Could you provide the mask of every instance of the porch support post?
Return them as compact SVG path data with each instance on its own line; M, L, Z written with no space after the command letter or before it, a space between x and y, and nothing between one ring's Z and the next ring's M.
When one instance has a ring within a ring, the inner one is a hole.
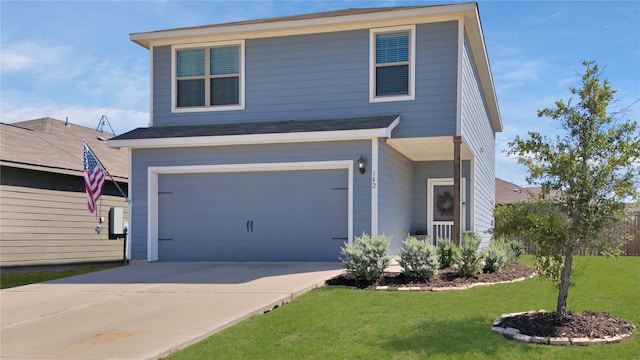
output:
M453 205L454 216L453 225L453 236L452 240L454 244L459 245L461 244L461 176L461 144L462 140L461 136L453 136L454 150L454 165L453 188L454 186Z

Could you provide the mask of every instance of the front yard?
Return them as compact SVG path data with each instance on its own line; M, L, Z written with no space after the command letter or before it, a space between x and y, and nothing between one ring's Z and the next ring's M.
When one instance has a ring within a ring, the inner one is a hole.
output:
M253 317L172 355L170 359L424 359L640 359L640 335L637 329L631 338L619 344L578 347L557 347L517 343L490 332L492 320L504 313L555 308L557 292L549 281L537 277L522 282L474 288L461 291L431 292L393 292L354 290L343 287L327 287L316 289L297 298L289 304L266 314ZM607 311L624 320L640 326L640 257L625 257L612 260L601 257L576 257L573 279L576 286L570 289L568 303L571 310ZM528 255L521 262L531 265L534 259Z
M27 271L9 272L0 274L0 289L2 289L42 282L52 280L93 272L100 271L112 268L117 265L108 265L106 266L101 266L83 267L66 269L43 271Z

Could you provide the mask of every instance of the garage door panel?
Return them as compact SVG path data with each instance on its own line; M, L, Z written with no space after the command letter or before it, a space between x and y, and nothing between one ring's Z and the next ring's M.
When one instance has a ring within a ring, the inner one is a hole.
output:
M253 239L248 241L236 242L231 239L218 239L222 241L212 241L208 239L204 241L190 241L181 245L169 247L161 246L160 259L171 260L178 258L184 258L188 261L339 261L339 248L344 245L344 240L336 239L328 243L319 241L313 242L300 246L299 242L284 242L272 243L266 242L262 239ZM161 241L162 245L166 245L170 242L176 243L174 239L170 241ZM184 259L177 259L184 262Z
M347 237L347 170L319 170L295 171L235 173L183 174L161 175L159 179L159 240L159 254L159 260L218 260L239 261L262 260L291 260L295 261L314 260L336 261L340 249Z

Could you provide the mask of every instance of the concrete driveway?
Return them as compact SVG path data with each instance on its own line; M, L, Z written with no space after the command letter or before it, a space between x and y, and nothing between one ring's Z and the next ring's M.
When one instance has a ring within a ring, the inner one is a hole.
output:
M252 315L262 313L284 303L343 271L338 263L142 263L60 280L14 288L0 291L0 359L154 359L187 346Z

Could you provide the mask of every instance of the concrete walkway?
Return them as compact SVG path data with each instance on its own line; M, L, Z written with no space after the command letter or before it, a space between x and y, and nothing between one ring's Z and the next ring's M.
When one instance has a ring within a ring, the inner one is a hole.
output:
M155 359L187 346L252 315L262 313L284 303L343 271L339 263L142 263L44 283L8 289L0 291L0 359Z

